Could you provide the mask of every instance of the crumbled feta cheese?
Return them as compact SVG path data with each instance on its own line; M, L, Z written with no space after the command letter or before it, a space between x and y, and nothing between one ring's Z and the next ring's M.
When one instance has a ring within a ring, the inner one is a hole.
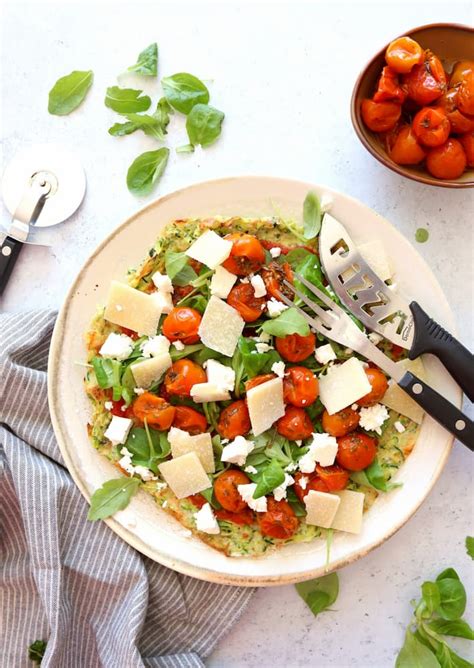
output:
M301 489L305 490L309 481L308 477L303 475L299 478L298 483L301 488Z
M174 290L171 279L166 275L162 274L159 272L155 272L152 276L152 280L154 284L158 290L164 293L173 293Z
M272 318L279 316L282 312L288 309L288 306L282 302L273 297L267 302L266 306L267 304L268 315Z
M105 401L104 406L104 407L107 411L111 411L113 407L113 402L111 401Z
M285 364L283 361L279 361L272 364L271 369L271 371L281 378L284 378L285 372Z
M301 439L297 439L296 441L295 439L295 444L300 447L302 445L302 441Z
M236 464L240 467L244 465L247 457L254 448L255 446L254 442L248 440L241 436L237 436L234 440L224 447L221 456L221 461Z
M239 493L243 500L247 503L249 507L257 512L267 512L267 500L265 496L263 496L257 499L254 499L253 496L257 486L255 483L251 483L247 484L241 485L236 486Z
M251 474L255 474L259 472L258 471L254 466L250 465L244 468L244 471Z
M323 365L327 364L331 361L337 359L335 352L330 343L322 346L318 346L315 350L315 357L318 362Z
M139 395L139 396L145 393L147 391L143 388L137 387L134 389L135 394Z
M280 501L287 497L287 488L295 482L293 477L287 473L285 473L285 479L282 484L273 489L273 495L276 501Z
M244 277L240 279L240 283L245 284L251 283L250 282L250 281L249 277Z
M256 345L256 352L259 353L265 353L269 351L274 349L273 346L263 342L257 342Z
M383 337L379 334L375 332L370 332L368 336L369 339L375 346L383 340Z
M168 500L164 500L163 505L162 503L162 508L166 508L168 505Z
M272 258L277 258L281 255L282 249L279 247L276 246L272 248L269 251Z
M258 337L254 337L253 341L254 340L257 342L266 343L270 343L271 339L272 338L270 334L264 331L262 331Z
M172 299L171 293L160 291L151 293L150 295L161 310L161 312L165 314L169 314L174 307Z
M134 342L130 337L124 334L110 333L99 351L100 355L107 358L113 358L121 361L127 358L133 352Z
M345 348L344 353L347 355L353 355L354 352L353 349L349 348Z
M327 212L332 208L334 201L332 196L328 193L323 193L322 197L320 199L320 209L323 214Z
M226 299L237 279L237 276L228 271L223 266L217 266L211 280L210 288L211 294L216 296L222 299Z
M353 403L355 404L352 404L351 409L355 411L356 411L360 408L359 407L357 403Z
M298 468L298 464L293 462L291 463L285 467L285 471L289 472L293 472L297 470Z
M172 344L176 349L176 350L180 351L184 350L185 346L185 345L182 341L178 340L176 342L175 340Z
M147 467L140 465L138 465L134 467L134 473L140 476L144 482L156 479L157 476L154 475L152 471L150 471Z
M159 355L163 353L168 353L170 346L170 342L165 336L161 335L157 335L149 338L148 340L142 343L141 348L142 353L143 357L154 357Z
M118 462L119 466L126 471L129 475L133 476L135 474L139 475L142 479L144 481L156 480L157 476L156 476L147 468L141 465L134 466L132 462L132 454L125 446L119 451L123 456Z
M373 406L361 408L359 415L360 415L360 420L359 425L364 429L370 431L374 431L381 436L381 427L383 424L389 417L387 409L384 405L378 403Z
M397 421L394 423L394 427L398 433L402 433L406 431L406 429L404 425L399 421Z
M324 466L330 466L334 463L338 448L337 439L326 433L313 433L313 440L309 447L308 451L299 461L299 467L301 472L306 473L312 473L316 467L316 462Z
M264 297L267 293L264 281L261 276L257 274L251 277L250 282L254 290L254 294L256 298Z
M196 526L197 530L210 534L220 534L220 529L218 523L211 507L209 503L205 503L198 512L194 513L194 515L196 522Z
M155 486L157 492L161 492L163 490L168 487L167 483L163 482L157 482Z
M114 446L125 442L132 426L134 422L130 419L121 417L114 415L104 434L105 437L111 441Z
M206 370L208 382L213 384L222 389L222 390L233 391L235 387L235 370L213 359L209 359L203 365Z

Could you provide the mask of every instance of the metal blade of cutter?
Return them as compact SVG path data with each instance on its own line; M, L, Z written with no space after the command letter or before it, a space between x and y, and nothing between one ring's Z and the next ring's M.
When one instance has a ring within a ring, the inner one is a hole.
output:
M335 292L349 311L371 330L377 332L394 343L409 350L413 342L414 330L414 322L408 303L399 297L395 290L381 280L362 256L344 226L331 215L325 214L322 225L319 244L320 257L324 271Z

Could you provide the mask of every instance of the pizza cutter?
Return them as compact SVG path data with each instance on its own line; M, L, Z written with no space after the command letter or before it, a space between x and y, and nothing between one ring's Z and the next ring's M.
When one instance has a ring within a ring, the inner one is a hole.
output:
M71 216L81 204L86 190L86 177L78 157L71 151L61 146L53 144L39 144L20 150L5 169L2 181L2 198L12 217L10 224L5 227L0 224L0 296L4 291L23 244L51 246L42 229L57 225Z

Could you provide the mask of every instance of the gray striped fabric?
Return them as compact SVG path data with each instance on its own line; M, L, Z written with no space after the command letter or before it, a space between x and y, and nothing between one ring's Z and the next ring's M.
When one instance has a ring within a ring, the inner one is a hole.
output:
M126 544L103 523L86 521L88 506L65 469L50 422L47 401L46 372L48 349L55 318L54 313L43 311L0 316L0 665L10 668L32 665L27 656L27 647L38 638L49 641L42 665L64 668L77 668L155 666L190 667L203 666L203 660L245 609L252 593L251 589L228 587L207 583L178 574L142 556Z

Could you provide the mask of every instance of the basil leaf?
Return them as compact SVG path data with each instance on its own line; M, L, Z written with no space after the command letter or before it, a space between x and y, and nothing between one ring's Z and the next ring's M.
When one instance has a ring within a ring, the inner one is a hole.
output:
M458 579L445 578L438 581L438 585L440 597L440 604L437 609L438 614L445 620L455 620L460 618L464 613L466 606L466 594L464 586Z
M221 128L224 118L224 113L212 107L205 104L198 104L193 107L188 116L186 123L186 129L190 142L193 146L200 145L204 147L208 146L217 140L221 133Z
M109 358L94 357L92 360L93 367L99 387L106 389L120 385L120 381L122 365L120 361Z
M432 651L418 640L410 630L406 631L405 642L396 659L395 668L439 668L439 663Z
M319 198L314 191L309 191L304 201L303 208L304 236L307 240L312 239L318 235L321 227L321 211Z
M48 113L55 115L67 115L75 109L81 104L93 82L93 73L90 69L89 71L72 71L70 74L58 79L49 93L48 106Z
M166 98L172 107L184 114L189 114L193 107L197 104L207 104L209 100L209 91L202 81L190 74L186 73L178 73L160 80Z
M181 286L187 285L192 281L198 278L197 274L189 264L189 257L183 252L167 251L165 255L165 269L167 274L174 284Z
M268 494L285 481L285 474L279 463L275 460L271 460L267 466L262 471L252 498L257 499Z
M429 581L423 583L421 588L423 600L425 604L426 611L429 617L431 616L435 610L439 607L440 603L440 594L439 589L437 584Z
M339 581L337 573L333 573L319 578L296 584L295 587L299 595L305 602L310 609L314 616L316 616L331 606L337 599L339 591Z
M438 582L443 579L447 579L445 578L460 580L459 576L456 571L452 568L448 568L444 570L437 576L436 581Z
M255 341L246 337L240 336L238 343L238 349L245 374L249 378L262 374L270 373L272 365L276 362L281 361L279 353L275 350L271 350L265 353L258 353L256 347Z
M135 64L129 67L128 71L147 76L157 76L158 50L157 42L151 44L140 53Z
M466 549L468 556L470 556L472 560L473 558L474 560L474 537L470 536L467 536L465 540Z
M371 465L362 471L351 474L351 479L360 484L368 486L380 491L387 492L403 485L400 483L392 483L386 479L385 473L378 460L376 458Z
M128 478L123 477L110 480L103 484L101 488L97 489L91 497L91 503L87 518L92 521L109 517L118 511L126 507L133 495L137 492L140 485L140 479L132 477Z
M288 335L296 333L302 336L307 336L310 332L309 326L303 315L295 308L289 308L273 319L265 321L262 326L262 330L278 337L284 337Z
M474 640L474 631L466 621L462 619L452 620L435 619L428 623L429 628L439 634L465 638L470 640Z
M166 167L169 155L169 149L164 147L155 151L148 151L138 156L133 162L129 168L127 174L127 184L129 191L136 195L147 195L152 191L156 183L162 175Z
M43 640L35 640L28 648L28 656L30 660L40 665L47 647L47 642Z
M150 107L151 101L150 97L146 95L142 95L143 91L134 89L125 89L118 86L114 86L107 88L105 100L104 99L105 106L121 114L145 111Z

